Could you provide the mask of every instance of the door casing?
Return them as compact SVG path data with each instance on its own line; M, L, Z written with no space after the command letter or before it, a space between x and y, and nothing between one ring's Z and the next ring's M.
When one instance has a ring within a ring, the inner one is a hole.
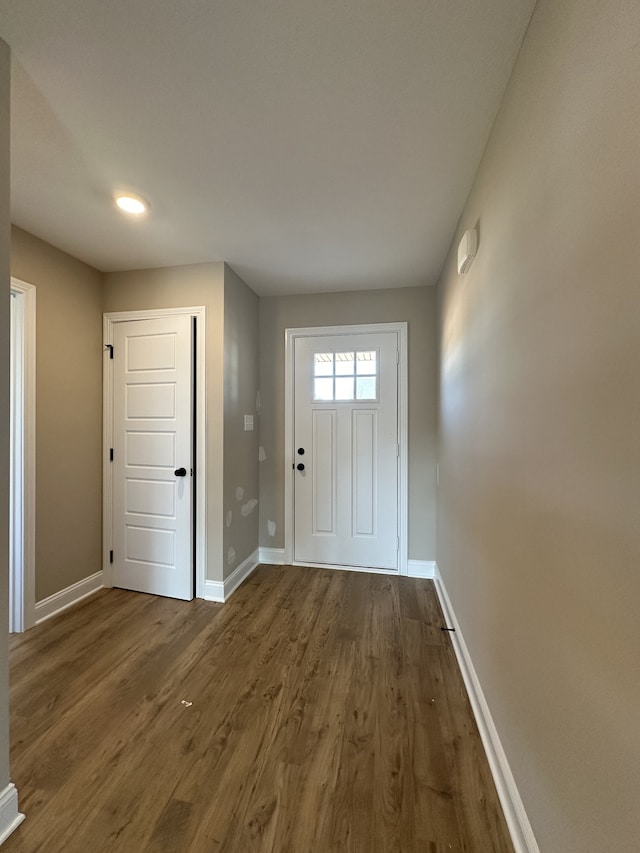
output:
M194 479L195 483L195 511L196 515L195 530L195 596L203 599L205 590L207 544L206 505L206 393L205 359L206 355L206 306L107 313L103 315L103 340L104 344L103 379L103 586L108 587L113 585L110 557L113 540L113 467L109 457L109 451L113 444L113 363L109 355L109 347L113 345L113 330L116 323L188 314L197 319L197 330L195 354L196 370L196 381L195 394L197 415L195 424L196 450Z
M35 527L36 429L35 418L36 404L35 377L36 365L36 289L33 285L12 277L10 283L11 292L17 295L19 320L18 339L14 340L13 330L11 337L12 357L16 357L16 363L12 364L19 385L17 392L20 397L20 410L15 421L12 412L12 464L17 477L10 485L10 499L12 503L12 526L11 535L14 551L11 569L12 575L10 608L11 631L22 632L35 625Z
M285 512L285 546L284 563L298 565L294 560L294 490L293 467L295 459L294 436L294 376L295 340L299 337L319 337L384 332L397 332L399 345L398 386L398 437L400 452L398 497L399 501L399 575L408 575L408 323L388 323L285 329L285 448L284 452ZM395 570L390 572L384 569L360 569L356 567L304 563L305 566L313 565L317 567L381 573L398 574Z

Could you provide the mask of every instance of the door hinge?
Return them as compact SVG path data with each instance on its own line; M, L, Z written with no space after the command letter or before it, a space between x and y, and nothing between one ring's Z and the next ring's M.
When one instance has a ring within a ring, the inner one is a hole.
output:
M398 366L400 361L399 356L399 350L397 350L396 353L396 362Z
M114 554L113 550L110 550L109 555L109 560L110 564L113 564L114 560Z
M114 449L112 448L110 448L109 455L109 461L113 462L114 460Z
M398 535L397 540L397 552L399 552L400 548L400 539Z
M105 344L105 349L110 351L109 352L109 358L112 359L114 358L114 346L111 344Z

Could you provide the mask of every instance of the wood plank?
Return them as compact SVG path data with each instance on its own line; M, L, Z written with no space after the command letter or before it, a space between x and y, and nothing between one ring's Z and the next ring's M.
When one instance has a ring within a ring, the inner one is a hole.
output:
M184 602L107 589L31 631L11 638L12 772L27 819L3 846L8 853L122 851L256 853L306 853L311 850L362 853L512 853L512 848L448 635L439 630L442 618L432 582L425 580L289 567L260 567L224 606L201 601Z

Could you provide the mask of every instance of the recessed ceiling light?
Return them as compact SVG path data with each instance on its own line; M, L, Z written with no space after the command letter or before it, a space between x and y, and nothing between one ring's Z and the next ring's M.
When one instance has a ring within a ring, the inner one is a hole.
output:
M120 209L130 214L138 215L144 213L147 209L147 203L138 196L126 194L116 196L116 203Z

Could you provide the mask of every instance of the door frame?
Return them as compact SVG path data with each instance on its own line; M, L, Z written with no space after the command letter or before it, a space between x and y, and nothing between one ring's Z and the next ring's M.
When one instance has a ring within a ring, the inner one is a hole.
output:
M118 323L140 320L155 319L188 314L197 319L197 332L195 350L195 385L196 419L195 427L196 451L194 463L195 499L194 507L196 519L194 530L195 540L195 597L203 598L205 589L207 542L206 501L206 306L154 309L137 311L111 312L103 314L103 337L104 349L103 374L103 587L113 587L112 565L109 558L113 540L113 466L109 457L109 451L113 446L113 364L109 350L113 343L114 326Z
M354 325L339 325L322 327L292 328L285 329L285 439L284 458L285 506L284 531L285 547L284 562L288 564L389 574L408 575L408 322L403 322ZM399 357L398 370L398 411L399 475L398 486L399 510L398 515L399 563L397 572L384 569L364 568L311 563L294 562L294 490L293 467L295 459L294 438L294 382L295 340L300 337L318 337L378 333L382 332L397 332Z
M20 411L11 415L11 423L13 467L18 476L10 484L10 496L12 523L10 534L17 560L12 562L10 569L12 574L11 595L9 603L11 628L13 632L22 632L35 625L35 522L36 498L36 286L11 276L10 291L18 297L17 308L21 322L16 340L11 334L11 350L14 361L11 369L16 371L19 381Z

